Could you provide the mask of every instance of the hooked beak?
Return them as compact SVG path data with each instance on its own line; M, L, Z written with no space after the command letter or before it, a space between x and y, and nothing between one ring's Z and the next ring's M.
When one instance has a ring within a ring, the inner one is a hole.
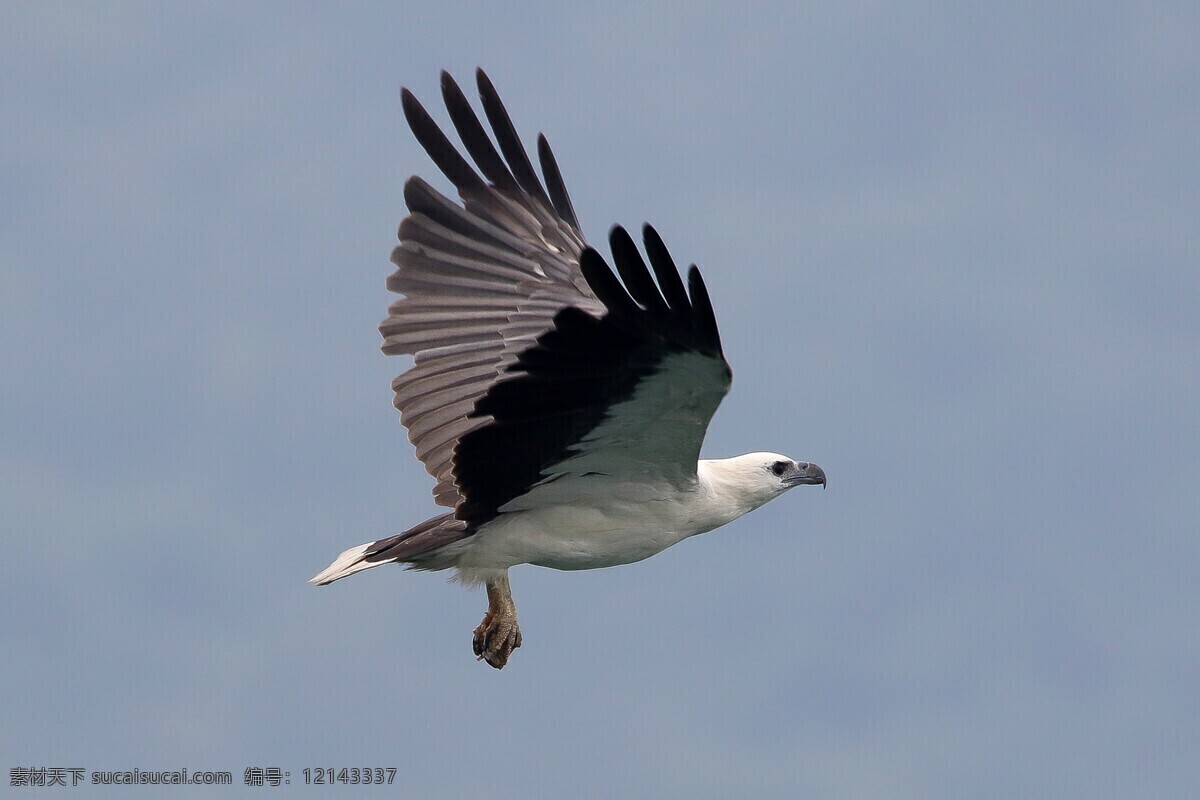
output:
M819 485L826 488L826 476L822 468L816 464L804 462L797 462L795 472L785 479L789 486L806 485Z

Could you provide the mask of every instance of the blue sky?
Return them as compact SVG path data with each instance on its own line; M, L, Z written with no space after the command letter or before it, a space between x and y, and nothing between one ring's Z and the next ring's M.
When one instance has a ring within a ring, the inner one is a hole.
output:
M941 798L1183 798L1200 788L1200 584L1200 236L1199 12L1193 4L1022 4L969 10L946 3L767 4L739 11L688 4L500 4L199 5L35 3L6 9L0 39L0 376L0 523L7 552L2 569L3 766L232 770L275 765L293 773L285 794L323 796L298 784L305 766L396 766L402 796ZM799 490L733 524L637 565L579 574L517 567L511 576L526 643L502 673L474 662L468 641L486 600L434 576L381 568L321 590L304 582L344 547L398 531L434 512L430 487L390 407L389 381L405 364L377 350L403 179L435 172L404 126L397 93L408 85L438 117L438 70L449 69L468 87L475 65L487 68L525 139L549 135L589 240L602 244L609 225L654 222L678 261L704 268L736 380L705 445L710 457L771 448L824 466L829 491Z

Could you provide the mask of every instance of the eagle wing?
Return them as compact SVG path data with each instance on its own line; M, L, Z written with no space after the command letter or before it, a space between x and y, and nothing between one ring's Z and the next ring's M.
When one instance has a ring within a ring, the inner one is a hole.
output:
M414 365L393 382L394 402L422 464L436 480L435 499L461 520L479 525L539 485L593 472L633 480L655 475L683 482L695 478L696 461L708 422L730 385L731 373L723 356L712 306L698 269L690 267L687 289L658 234L647 225L643 237L650 268L625 230L617 226L609 235L617 274L585 241L548 141L539 135L537 153L546 185L542 185L489 78L479 69L476 82L498 150L453 78L442 73L442 94L452 122L474 167L460 154L408 89L401 94L404 111L413 133L460 195L461 206L440 194L419 177L409 178L404 193L410 214L402 221L387 288L401 294L380 326L384 353L414 355Z

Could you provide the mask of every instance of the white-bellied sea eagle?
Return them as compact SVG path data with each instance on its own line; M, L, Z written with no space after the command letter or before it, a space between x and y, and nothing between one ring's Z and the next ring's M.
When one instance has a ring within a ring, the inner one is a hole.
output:
M757 452L725 459L698 459L706 428L731 382L709 296L697 267L689 267L686 287L661 238L648 224L642 232L648 267L629 234L618 225L609 236L615 271L585 241L547 139L537 137L543 187L491 82L479 69L476 82L498 150L453 78L442 73L442 94L452 122L474 167L458 151L408 89L402 92L402 108L416 138L457 190L463 204L452 202L415 175L403 187L409 213L400 226L388 288L401 295L380 326L384 353L414 355L414 365L393 382L394 401L418 457L436 481L436 503L452 509L399 534L346 550L310 582L324 585L367 568L395 562L423 570L457 569L457 578L469 585L486 584L490 607L472 636L475 655L501 669L521 640L507 569L525 563L565 570L591 569L641 561L693 535L724 525L798 485L826 484L821 467L774 453Z

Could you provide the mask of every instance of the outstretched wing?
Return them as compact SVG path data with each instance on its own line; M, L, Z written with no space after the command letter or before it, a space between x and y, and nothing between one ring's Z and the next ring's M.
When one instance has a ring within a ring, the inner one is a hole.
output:
M457 190L463 206L446 199L417 176L408 180L404 194L411 214L402 222L388 289L402 294L381 326L384 353L415 355L414 366L394 381L395 403L419 458L436 481L436 502L454 508L456 518L479 525L534 487L574 474L598 472L619 477L658 476L692 480L706 426L729 385L730 373L722 355L712 307L699 272L692 266L686 290L659 236L647 225L644 241L654 278L627 232L615 227L610 237L619 280L600 255L586 246L555 160L544 137L538 138L538 153L546 186L542 185L491 82L480 69L476 75L485 113L499 147L498 151L456 83L443 72L442 93L453 124L476 167L462 157L410 92L403 91L403 110L416 137Z

